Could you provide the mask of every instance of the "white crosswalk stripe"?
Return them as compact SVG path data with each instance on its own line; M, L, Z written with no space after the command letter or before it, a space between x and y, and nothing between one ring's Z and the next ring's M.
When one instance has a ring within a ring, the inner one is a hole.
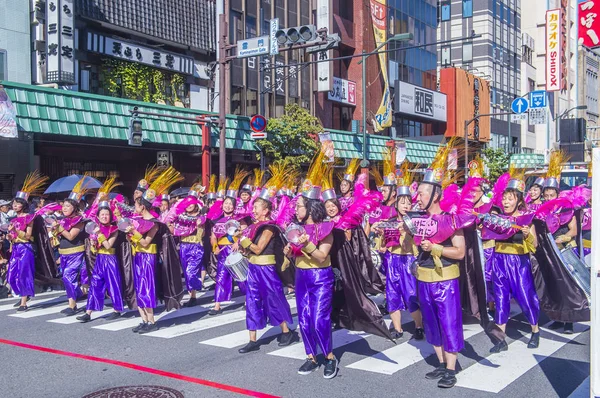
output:
M48 305L52 305L66 302L67 300L66 296L62 296L40 299L34 298L27 303L30 309L31 310L35 310L40 304L44 304L44 306ZM0 306L0 312L4 311L15 310L14 304L17 302L17 299L12 298L9 304L5 304Z
M249 334L247 330L243 330L237 332L224 335L211 339L199 342L201 344L224 348L233 348L245 345L249 339ZM276 336L281 333L281 328L278 326L270 326L257 331L257 340L264 340ZM293 323L288 325L291 329L295 329L297 325L297 315L293 319Z
M34 298L47 297L45 296L57 295L61 295L62 292L52 291L47 292L36 293ZM19 299L18 295L13 297L5 298L4 299L0 299L0 305L2 305L9 302L15 302Z

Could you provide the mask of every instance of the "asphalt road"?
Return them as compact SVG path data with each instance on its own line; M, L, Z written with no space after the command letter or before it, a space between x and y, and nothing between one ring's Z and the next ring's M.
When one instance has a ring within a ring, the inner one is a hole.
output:
M12 306L15 300L0 300L0 357L3 363L0 389L2 397L81 397L99 390L118 386L149 385L170 387L182 393L184 397L230 397L260 393L286 397L433 397L570 397L590 396L585 383L589 375L589 324L575 324L575 335L566 336L543 327L540 347L536 350L526 349L530 329L515 306L515 318L509 322L509 351L489 356L490 342L477 324L465 325L466 349L458 356L461 369L458 386L450 390L440 390L434 382L423 377L437 363L428 344L410 339L414 328L407 313L403 315L405 335L396 345L379 337L340 330L334 332L334 352L340 360L339 374L334 380L322 378L322 368L307 377L296 373L304 358L302 342L283 349L278 347L274 331L266 333L260 351L242 355L236 350L247 342L242 297L236 296L220 316L208 316L213 291L208 291L199 299L202 305L165 314L159 320L160 330L148 335L136 335L130 331L139 321L136 312L127 313L121 320L112 321L96 318L90 323L82 324L59 313L67 301L61 291L37 296L31 303L29 312L17 315ZM549 321L542 316L540 326ZM247 391L233 392L236 387Z

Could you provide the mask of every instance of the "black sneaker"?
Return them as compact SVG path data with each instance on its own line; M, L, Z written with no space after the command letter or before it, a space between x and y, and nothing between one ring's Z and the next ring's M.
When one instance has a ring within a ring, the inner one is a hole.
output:
M438 387L441 388L450 388L454 387L457 382L457 381L454 370L446 370L445 374L443 376L438 382Z
M85 323L91 321L91 316L88 314L86 313L82 315L75 318L83 323Z
M282 347L291 345L293 343L294 339L294 332L290 330L286 333L281 333L279 337L279 341L278 346Z
M197 305L197 299L195 298L190 298L190 300L182 306L187 307L192 307L196 305Z
M574 333L573 324L572 322L568 322L564 324L564 328L563 333L569 335Z
M390 332L391 335L393 340L401 339L403 336L403 331L400 331L400 332L395 329L392 329Z
M493 347L488 351L491 353L499 353L503 351L507 351L508 349L508 345L506 341L507 340L502 340L499 342Z
M416 328L413 336L415 340L419 340L419 341L424 339L424 329L422 328Z
M140 334L145 334L156 331L159 329L156 323L148 323L137 333Z
M311 358L307 358L304 364L299 368L298 373L298 374L303 375L307 375L315 371L319 368L320 365Z
M13 306L13 308L17 308L21 306L21 299L19 299ZM29 302L31 299L30 295L29 297L28 295L27 298L26 302Z
M61 315L62 314L66 316L71 316L75 315L77 311L77 307L73 308L68 307L61 311Z
M564 327L565 325L565 323L559 321L555 321L547 327L551 330L556 330Z
M323 377L326 379L330 379L334 378L337 374L338 370L338 363L337 359L333 358L335 359L326 359L325 361L325 365Z
M26 305L24 306L19 306L16 311L19 312L24 312L28 311L28 307Z
M122 313L114 311L108 316L103 319L108 320L115 320L120 318Z
M132 330L134 333L138 333L143 329L146 327L146 322L141 322L139 325L132 329Z
M217 309L212 309L207 313L211 316L213 316L221 314L223 311L222 309L216 310Z
M242 354L251 352L260 350L260 346L258 342L254 341L250 341L248 344L238 350L238 352Z
M436 369L426 374L424 378L432 380L442 378L445 374L447 370L446 368L446 364L444 363L439 365Z
M536 333L532 333L530 340L527 346L527 348L532 349L538 348L539 346L540 333L538 332Z

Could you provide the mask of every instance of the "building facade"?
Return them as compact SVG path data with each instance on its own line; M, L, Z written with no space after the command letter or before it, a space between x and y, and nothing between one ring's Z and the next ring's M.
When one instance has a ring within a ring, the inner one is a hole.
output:
M509 112L511 101L521 95L521 7L523 2L519 0L440 0L439 5L439 17L438 38L441 42L468 37L474 33L482 36L473 39L447 43L440 46L438 64L440 68L459 67L471 72L491 83L491 113ZM523 146L519 123L509 123L507 116L491 117L491 135L490 146L512 152Z

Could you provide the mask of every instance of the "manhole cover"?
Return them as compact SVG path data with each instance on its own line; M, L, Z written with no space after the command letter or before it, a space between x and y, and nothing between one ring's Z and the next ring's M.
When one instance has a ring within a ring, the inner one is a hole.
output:
M116 387L95 392L84 396L83 398L184 398L184 395L178 391L170 388L158 386L126 386L122 387Z

